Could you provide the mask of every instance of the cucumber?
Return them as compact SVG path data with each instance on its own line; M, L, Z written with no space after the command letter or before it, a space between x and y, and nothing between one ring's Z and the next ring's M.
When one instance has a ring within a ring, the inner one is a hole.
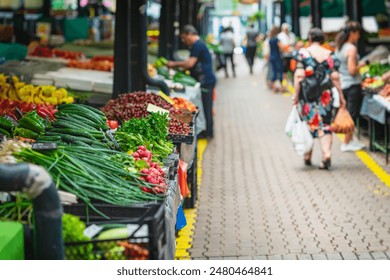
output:
M53 127L58 128L63 128L82 129L86 129L91 131L93 130L97 131L97 129L91 126L85 124L78 123L74 121L70 121L60 118L62 119L59 119L53 123L52 124Z
M105 124L105 120L103 120L101 116L87 109L81 107L81 108L75 108L64 109L59 112L63 113L68 114L81 116L94 122L98 123ZM82 108L83 109L81 111L80 109Z
M111 224L101 224L100 227L102 227L102 231L109 230L109 229L122 228L126 227L126 225L124 224L113 223Z
M60 119L66 120L70 122L74 122L80 125L84 125L84 124L94 128L94 129L99 130L101 127L103 130L107 130L109 126L105 125L107 128L100 124L92 121L88 119L78 115L67 115L65 114L60 116Z
M44 136L40 136L37 140L39 142L57 142L61 141L61 137L59 136L50 136L42 135Z
M75 136L79 136L87 138L96 140L96 138L103 139L104 136L102 134L95 130L91 132L81 129L63 128L54 128L50 130L50 132L54 132L72 135Z
M97 109L91 106L83 104L61 104L63 105L59 105L58 108L60 111L69 109L72 110L78 110L83 111L87 113L94 113L98 115L102 118L106 118L105 117L104 113Z
M127 228L125 227L123 228L115 228L104 231L99 234L96 239L99 240L121 239L125 239L129 237L129 233Z

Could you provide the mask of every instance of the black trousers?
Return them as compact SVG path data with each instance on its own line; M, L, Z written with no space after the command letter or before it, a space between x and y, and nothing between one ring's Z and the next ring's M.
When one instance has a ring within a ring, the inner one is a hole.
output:
M202 85L202 100L206 121L206 129L205 136L208 137L213 137L213 114L212 110L213 106L213 99L212 101L213 94L213 90L215 86L216 85Z
M357 85L353 85L348 88L342 90L347 103L346 107L351 116L355 123L356 125L356 122L360 115L360 111L362 103L363 97L361 89L361 84Z
M247 61L249 66L251 67L253 66L256 52L256 46L249 46L251 47L247 47L246 55Z
M235 54L231 53L226 53L224 54L225 60L225 65L224 69L225 73L225 76L228 77L228 72L227 67L228 61L229 59L231 64L233 76L235 76L235 68L233 55Z

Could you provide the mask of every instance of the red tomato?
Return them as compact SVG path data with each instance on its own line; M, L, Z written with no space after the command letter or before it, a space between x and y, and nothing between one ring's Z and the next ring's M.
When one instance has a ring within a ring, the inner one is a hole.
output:
M118 128L118 122L114 120L107 120L107 124L111 129L115 129Z

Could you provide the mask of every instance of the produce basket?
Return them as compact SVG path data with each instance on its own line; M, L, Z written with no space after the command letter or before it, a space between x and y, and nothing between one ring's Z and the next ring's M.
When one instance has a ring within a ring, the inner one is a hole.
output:
M100 237L98 241L96 238L92 237L91 241L71 242L65 243L65 253L67 259L162 259L166 259L166 252L167 240L166 235L165 212L164 204L160 203L146 203L141 205L129 207L101 204L94 205L97 210L110 217L110 221L106 219L93 210L87 207L83 204L69 205L64 206L64 212L78 216L84 221L88 220L87 224L89 228L100 227L104 229L111 228L121 228L128 233L128 238L106 238Z
M175 145L183 143L188 144L192 144L194 140L195 136L195 120L199 113L199 111L193 114L192 122L189 124L190 128L190 133L189 131L188 135L174 134L169 134L168 137Z

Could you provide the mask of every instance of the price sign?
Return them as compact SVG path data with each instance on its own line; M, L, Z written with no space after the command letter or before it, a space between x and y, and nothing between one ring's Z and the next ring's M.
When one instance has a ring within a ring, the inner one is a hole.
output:
M160 107L149 103L147 107L147 111L150 112L160 113L163 114L168 114L169 116L169 111Z
M95 225L97 224L93 224L89 226L83 231L84 235L90 238L92 238L98 234L103 228L102 227Z
M57 144L55 143L32 143L31 145L33 150L56 150L57 148Z

